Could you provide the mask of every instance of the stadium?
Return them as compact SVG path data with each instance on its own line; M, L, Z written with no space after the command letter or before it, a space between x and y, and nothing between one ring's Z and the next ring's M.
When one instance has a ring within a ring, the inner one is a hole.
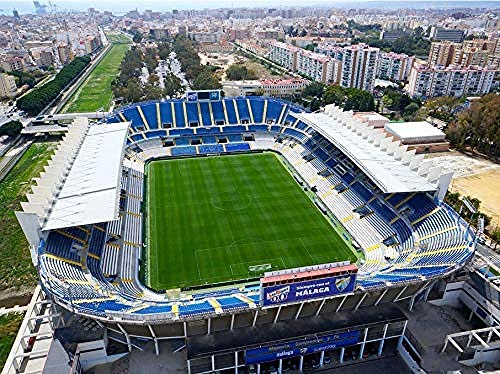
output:
M43 292L67 312L93 320L107 331L108 338L122 343L132 350L151 342L159 355L161 342L181 341L187 373L200 373L249 368L259 373L292 367L301 370L308 363L321 366L333 351L338 362L393 350L404 334L407 319L394 305L403 302L411 311L414 301L426 298L436 280L455 274L472 256L475 246L473 230L443 200L452 177L438 166L332 104L312 114L279 99L255 97L221 98L219 91L188 92L185 99L140 103L118 109L98 124L90 124L87 118L78 118L71 126L17 216L30 245L32 260L38 271Z

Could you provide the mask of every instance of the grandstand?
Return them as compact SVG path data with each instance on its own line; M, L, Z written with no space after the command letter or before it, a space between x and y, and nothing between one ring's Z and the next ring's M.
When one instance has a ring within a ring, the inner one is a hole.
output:
M466 223L442 201L452 176L442 174L440 168L399 143L375 131L349 113L331 105L316 113L307 113L290 103L270 98L238 98L210 101L167 100L141 103L121 108L95 126L82 119L73 124L49 165L17 215L30 244L33 261L38 269L43 289L62 307L110 325L117 323L125 333L130 348L132 343L122 324L167 324L168 328L132 333L156 341L162 336L188 336L186 320L208 320L208 332L215 328L209 321L228 316L226 327L255 326L263 303L263 287L259 279L233 280L226 284L205 284L194 289L177 287L159 292L151 290L141 282L140 274L147 273L149 243L145 239L147 165L154 160L181 159L232 154L272 152L288 167L297 184L312 194L317 206L332 222L340 236L360 252L352 287L343 293L339 282L337 287L341 297L297 301L293 314L297 319L303 314L311 315L411 299L411 303L435 279L451 275L469 260L474 250L473 233ZM235 321L235 315L251 314L249 322ZM282 308L274 306L274 322L278 321ZM338 271L346 263L328 265Z

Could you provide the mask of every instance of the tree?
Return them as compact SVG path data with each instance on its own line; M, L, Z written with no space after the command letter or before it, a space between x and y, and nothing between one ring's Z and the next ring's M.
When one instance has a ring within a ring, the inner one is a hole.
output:
M144 100L157 100L162 98L163 96L163 92L161 88L157 86L147 83L144 87Z
M325 89L325 85L322 83L318 82L314 82L306 86L302 92L302 96L305 97L315 97L322 98Z
M222 87L217 78L207 69L203 69L198 76L195 77L192 82L192 88L196 90L221 89Z
M182 89L182 87L180 79L176 76L172 74L169 74L165 77L164 82L164 86L163 95L166 97L173 97L177 95Z
M413 102L409 104L404 108L403 113L404 116L410 116L417 112L419 109L420 108L418 104L414 102Z
M41 111L55 99L57 98L66 87L69 84L86 68L90 61L90 56L76 57L71 63L63 67L60 72L56 75L54 79L40 87L34 89L24 96L17 100L16 104L18 108L28 113L33 116L37 115Z
M361 90L354 88L344 88L337 85L326 87L323 97L323 104L335 104L341 107L345 110L362 111L373 111L375 108L375 103L373 95L370 92Z
M328 104L336 104L337 106L341 106L345 102L346 96L345 90L340 86L338 85L327 86L324 92L323 98L323 102L325 105Z
M23 126L21 122L17 120L13 121L11 121L7 123L6 123L0 127L0 136L6 136L4 135L11 136L15 136L20 134L23 128Z
M231 64L226 71L226 74L229 80L246 80L255 79L258 77L257 76L253 70L247 68L245 65L241 64Z
M361 90L354 88L348 88L346 92L347 92L347 99L344 104L344 110L348 110L361 111L365 112L368 111L373 111L375 108L375 104L373 95L370 92Z
M496 249L498 244L499 242L500 244L500 229L496 228L490 233L491 240L492 239L495 244L494 245L494 249Z
M479 100L473 103L466 109L461 112L455 117L451 114L452 121L446 130L448 140L455 146L460 149L468 147L473 151L477 148L481 152L496 159L500 156L500 151L499 147L500 141L500 112L498 109L500 106L500 97L495 94L490 94L483 97ZM449 110L450 106L445 106L442 110ZM455 112L456 107L452 108L451 113Z
M142 41L142 37L143 38L141 33L140 32L136 32L133 37L133 42L135 43L139 43Z

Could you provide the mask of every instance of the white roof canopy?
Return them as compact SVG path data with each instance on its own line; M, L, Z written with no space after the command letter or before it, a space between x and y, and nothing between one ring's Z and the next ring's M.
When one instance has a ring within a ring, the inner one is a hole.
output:
M118 217L118 212L123 153L129 123L119 123L89 126L87 118L78 118L70 127L67 135L61 143L37 181L37 185L33 187L33 194L27 194L28 203L22 203L23 210L28 213L36 213L39 218L42 230L48 230L114 220Z
M386 131L396 136L404 142L412 142L410 143L422 142L445 141L445 133L428 122L426 121L419 121L417 122L388 123L384 126Z
M387 138L386 134L378 132L366 124L355 118L351 112L344 112L333 105L325 106L325 112L313 113L301 113L295 114L338 148L356 165L385 193L436 191L437 183L441 173L441 167L434 167L432 160L424 160L422 155L415 155L415 151L407 151L407 146L401 145L399 141L394 141L392 137Z

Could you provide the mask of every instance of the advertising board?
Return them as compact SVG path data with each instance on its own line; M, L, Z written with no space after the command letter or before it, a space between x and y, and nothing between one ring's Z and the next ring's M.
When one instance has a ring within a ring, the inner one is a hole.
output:
M273 345L251 349L245 351L245 361L247 365L252 364L299 356L338 348L351 345L357 344L360 336L360 330L351 331L317 337L306 338L276 345Z
M277 305L307 300L333 296L353 292L356 278L356 274L335 276L318 279L278 285L261 287L261 305L266 306Z

